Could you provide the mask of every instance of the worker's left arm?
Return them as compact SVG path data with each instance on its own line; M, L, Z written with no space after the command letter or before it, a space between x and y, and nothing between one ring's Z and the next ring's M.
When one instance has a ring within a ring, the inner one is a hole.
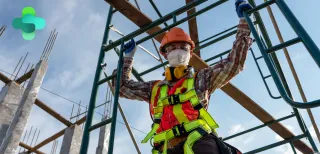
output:
M232 50L226 58L220 61L215 65L211 67L200 70L197 75L196 82L197 87L202 91L208 91L210 95L215 89L220 88L226 84L241 71L244 69L244 63L246 59L248 50L252 43L252 39L250 37L250 30L244 18L238 14L240 19L237 30L236 39L233 44ZM238 7L237 10L238 13Z

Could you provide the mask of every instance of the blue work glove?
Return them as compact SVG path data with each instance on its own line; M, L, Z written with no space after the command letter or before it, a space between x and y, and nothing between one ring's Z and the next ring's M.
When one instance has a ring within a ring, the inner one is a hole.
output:
M132 39L131 40L131 41L126 43L124 46L124 51L125 55L123 56L128 57L129 57L133 58L137 48L135 47L137 46L135 41Z
M243 12L249 10L253 8L253 7L244 0L236 0L235 5L237 14L239 18L243 18L244 17Z

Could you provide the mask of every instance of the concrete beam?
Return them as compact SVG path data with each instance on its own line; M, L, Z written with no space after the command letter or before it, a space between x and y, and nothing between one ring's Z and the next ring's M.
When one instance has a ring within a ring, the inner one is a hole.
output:
M64 129L60 131L48 138L44 140L35 146L30 150L28 151L33 152L34 152L38 149L53 141L58 138L62 136L63 136L64 133L67 128ZM85 122L86 121L86 117L84 117L80 119L76 122L73 124L79 125Z
M3 87L0 93L0 146L2 142L6 135L6 133L15 114L20 102L20 100L22 96L23 90L18 84L14 82L10 82L10 83Z
M110 131L111 125L107 124L109 125L105 125L101 127L100 128L99 136L98 145L96 149L96 154L106 154L108 153L108 149L109 141ZM106 117L102 119L102 121L108 119L108 117Z
M43 61L40 61L36 66L35 71L34 71L25 91L24 92L20 102L20 104L18 108L14 118L8 130L5 138L0 148L0 154L15 153L17 152L17 150L20 140L21 137L28 119L33 105L35 101L41 86L44 77L46 73L48 67L47 62Z
M83 131L79 125L73 125L65 130L64 135L64 136L60 152L60 154L78 154L80 153L80 149L82 138Z

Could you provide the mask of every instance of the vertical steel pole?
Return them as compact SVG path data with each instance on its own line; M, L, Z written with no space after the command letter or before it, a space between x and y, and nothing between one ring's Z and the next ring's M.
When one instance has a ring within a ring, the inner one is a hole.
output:
M111 22L113 13L112 14L113 7L110 6L108 15L106 23L105 30L103 38L102 43L100 50L99 56L96 68L95 77L94 76L93 86L91 94L90 100L87 117L84 129L82 141L81 145L80 154L87 154L89 144L90 136L89 128L92 124L92 122L94 111L98 89L98 84L97 84L99 80L101 72L101 66L100 66L104 59L105 53L103 49L103 45L107 43L109 32L109 26Z
M118 103L119 97L120 87L120 83L122 74L123 58L124 45L124 41L122 38L121 44L120 53L119 57L117 73L116 86L114 98L113 108L112 115L112 120L110 134L109 145L108 150L108 154L113 154L114 141L115 135L116 122L117 114L117 108L119 101Z

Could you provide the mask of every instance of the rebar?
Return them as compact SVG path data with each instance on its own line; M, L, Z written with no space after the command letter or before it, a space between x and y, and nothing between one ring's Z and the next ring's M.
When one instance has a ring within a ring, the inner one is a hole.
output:
M32 138L31 141L32 142L28 145L32 146L33 141L36 133L37 133L37 128L36 128Z
M23 136L22 142L24 142L26 135L28 131L27 129L25 132L24 138ZM19 154L21 151L21 145L19 148Z
M79 103L77 115L76 121L78 121L78 118L81 111L81 106L80 108L81 100Z
M42 54L40 58L40 60L43 60L43 57L49 42L52 36L53 32L52 30L51 32L48 39L47 40L46 44L43 50Z
M10 80L14 75L14 74L20 63L23 57L24 56L22 56L19 61L14 70L10 77Z
M46 57L45 61L49 61L48 60L52 51L52 49L55 43L58 33L58 31L54 37L54 39L51 46L50 47L48 54Z
M28 51L26 54L26 55L23 60L20 66L14 79L15 80L19 73L27 57L29 53Z
M7 26L5 25L1 27L0 30L0 36L2 36L2 35L6 29Z
M50 45L53 39L53 37L55 33L56 29L54 29L54 30L50 35L48 39L48 45L47 43L44 49L44 52L42 56L42 60L44 60L47 53Z
M27 66L27 67L23 75L25 75L29 68L30 64L29 62Z
M56 146L54 150L54 153L52 154L55 154L58 147L59 141L58 139L56 142Z
M40 130L39 129L37 137L33 146L35 146L36 145L40 134ZM32 145L31 144L31 146L32 146Z
M69 120L71 121L72 119L74 107L74 103L72 106L72 109Z
M29 143L28 142L32 131L33 127L32 125L28 136L25 143ZM24 149L24 151L25 151L25 150Z
M52 147L50 153L51 154L53 154L53 150L55 146L56 142L55 140L52 145Z

